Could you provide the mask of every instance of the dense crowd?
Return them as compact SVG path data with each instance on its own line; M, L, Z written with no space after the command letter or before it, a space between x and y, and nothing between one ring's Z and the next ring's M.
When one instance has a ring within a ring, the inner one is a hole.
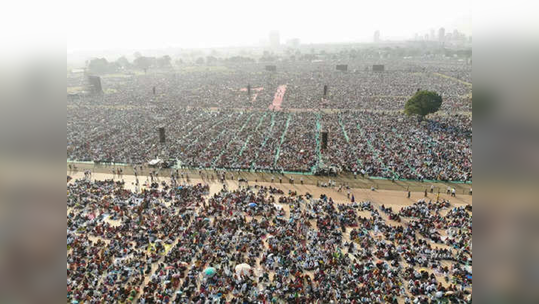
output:
M192 71L187 70L154 72L146 75L134 74L110 75L102 78L105 94L98 97L86 96L69 103L67 109L67 158L71 160L140 164L156 158L180 160L181 165L196 168L214 168L311 172L323 165L331 165L350 172L364 172L375 177L459 181L470 181L472 177L470 94L472 87L464 82L471 79L471 65L455 60L425 61L387 60L385 73L371 71L372 62L349 63L349 73L335 72L335 62L299 63L279 61L277 72L263 72L263 65L254 63L231 67L201 67ZM394 110L403 110L404 102L418 89L433 90L441 94L444 100L440 114L420 122ZM286 85L281 111L269 110L279 85ZM329 131L329 147L323 150L320 144L321 132ZM158 143L157 127L165 126L166 144ZM328 85L328 94L323 96L324 85Z
M157 157L178 159L182 165L195 168L215 168L311 172L313 168L322 164L336 166L345 171L358 173L363 171L372 176L392 178L468 181L472 179L471 119L470 115L438 115L422 122L396 112L346 111L337 113L269 111L240 111L228 110L214 111L194 109L159 112L159 116L152 111L144 112L132 109L88 108L68 109L67 140L67 157L73 160L141 164ZM156 128L164 124L167 139L165 144L160 144ZM328 132L328 149L321 149L321 134L324 130Z
M327 117L326 122L331 133L332 138L337 137L334 142L329 143L329 149L322 154L333 164L341 165L345 170L357 172L362 170L373 176L382 176L388 178L425 179L459 181L470 181L472 177L472 152L471 148L472 120L468 115L440 116L422 122L398 114L361 111L363 112L345 112L340 114L338 119Z
M421 201L397 211L368 202L337 203L327 196L313 197L309 195L286 194L272 187L246 186L230 191L224 183L222 191L210 195L208 186L203 184L189 185L178 175L173 175L170 183L153 178L142 185L137 181L135 191L127 190L122 181L91 181L90 176L68 183L67 204L67 303L352 303L438 303L445 300L454 303L471 303L472 217L468 207L455 207L448 201Z
M264 71L264 63L245 64L240 66L200 67L194 70L157 71L146 74L131 74L106 76L102 78L102 86L107 95L99 98L86 98L89 103L103 103L109 105L122 105L145 106L156 103L164 105L180 105L184 107L227 108L243 108L250 107L266 109L271 105L278 86L287 84L283 107L289 109L316 109L320 108L351 109L401 110L406 102L418 89L436 91L444 98L443 111L471 111L471 65L458 61L410 61L402 60L384 61L375 62L348 63L348 73L335 71L335 62L330 61L310 64L290 62L267 63L278 66L277 72ZM81 73L68 77L68 86L81 86L84 81ZM386 72L373 72L371 66L376 63L386 64ZM328 85L328 95L323 94L325 85ZM251 86L251 96L247 91L247 86Z
M284 105L293 108L301 108L316 109L320 108L349 109L402 110L406 101L419 89L439 92L445 100L441 110L450 111L471 111L470 97L471 87L457 81L452 81L439 75L428 72L391 71L379 73L379 72L366 71L346 73L336 73L332 71L314 71L303 73L297 73L289 76L288 87ZM328 92L326 96L322 95L324 85L328 85Z

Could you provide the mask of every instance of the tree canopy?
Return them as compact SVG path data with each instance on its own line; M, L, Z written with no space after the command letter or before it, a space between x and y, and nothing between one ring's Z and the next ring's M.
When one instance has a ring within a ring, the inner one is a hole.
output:
M131 64L128 59L124 56L122 56L116 60L116 64L121 67L125 69L129 68L131 65Z
M157 67L162 68L167 68L171 67L171 63L172 59L169 55L164 55L164 56L156 58L156 63Z
M115 63L111 63L109 62L104 58L92 58L88 63L88 69L90 73L95 74L100 74L115 73L118 69L119 66Z
M133 63L136 67L145 71L153 65L154 65L155 61L156 61L155 57L148 57L140 56L142 57L137 57L133 62Z
M410 99L406 102L404 111L408 115L418 115L422 117L422 118L429 114L437 112L440 108L442 104L442 97L438 93L431 91L424 91L419 91Z

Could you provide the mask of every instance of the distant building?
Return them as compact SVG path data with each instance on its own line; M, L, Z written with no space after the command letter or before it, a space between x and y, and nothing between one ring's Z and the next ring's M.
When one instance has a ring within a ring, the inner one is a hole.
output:
M300 45L300 39L296 38L292 38L294 39L287 40L286 45L287 43L287 46L294 48L298 48Z
M432 29L430 31L430 39L431 41L435 41L436 39L435 35L435 31L436 30Z
M278 31L271 31L269 34L269 42L271 47L274 48L278 48L280 45L280 35Z
M373 39L374 43L379 43L380 41L380 31L378 30L377 29L374 33L374 37Z
M438 34L438 41L443 43L445 40L445 30L443 27L439 29Z
M467 40L467 38L465 34L460 32L459 31L455 29L453 32L452 37L453 40L456 41L460 42L460 43L468 41Z

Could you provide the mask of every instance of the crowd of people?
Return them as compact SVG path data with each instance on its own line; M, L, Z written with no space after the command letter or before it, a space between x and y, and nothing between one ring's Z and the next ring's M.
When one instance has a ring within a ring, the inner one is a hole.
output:
M323 151L323 157L328 159L331 164L336 164L349 171L357 172L362 170L372 176L380 176L388 178L423 179L454 181L472 181L472 151L471 146L472 122L471 117L466 115L438 116L427 121L423 121L392 113L366 112L368 111L339 113L339 119L328 117L326 120L332 139L336 137L335 142L331 142L327 151Z
M278 72L262 72L262 66L255 63L221 69L203 69L192 71L107 76L102 79L105 94L98 96L86 96L68 103L67 112L67 156L68 160L141 164L156 158L173 159L188 167L311 172L322 164L336 166L345 171L356 172L364 171L371 176L390 178L431 179L454 181L471 181L471 114L471 102L469 98L471 87L465 83L471 76L471 66L457 61L412 62L388 60L385 72L372 72L369 63L350 63L348 73L335 71L333 62L311 63L280 62ZM444 100L440 114L420 122L401 113L404 103L418 89L433 90L441 94ZM278 87L286 84L281 111L270 109ZM329 131L329 148L320 148L321 132ZM157 127L165 127L166 143L160 143L157 134ZM325 85L329 88L325 97L322 91Z
M264 72L264 64L255 63L217 69L213 67L201 68L195 71L158 72L141 75L136 74L106 77L102 81L106 96L102 102L113 104L144 106L152 102L158 102L162 104L177 104L190 107L219 108L270 108L278 86L286 84L287 88L284 98L283 107L291 109L316 109L320 108L353 109L401 110L405 102L419 89L436 91L444 97L443 111L471 111L471 65L461 61L432 61L380 60L376 62L349 62L347 73L335 71L335 66L338 62L327 61L314 63L284 62L274 63L278 68L277 72ZM385 64L385 72L372 72L372 65L377 63ZM80 86L82 80L68 79L68 84ZM324 86L328 87L327 95L323 96ZM247 87L251 87L251 96L248 95Z
M67 203L67 303L303 303L437 303L444 300L454 303L471 303L472 217L469 208L455 207L447 200L432 202L423 200L394 212L391 207L364 202L337 203L325 195L314 197L310 194L285 193L272 187L246 185L236 190L228 189L226 179L220 192L210 193L208 184L189 184L186 177L174 174L170 181L156 179L136 181L135 190L129 190L125 182L112 180L98 181L86 175L84 179L71 180L68 184Z
M471 117L467 115L437 115L422 122L399 113L370 111L344 111L339 113L270 111L242 111L228 110L214 111L199 109L180 110L163 119L158 119L150 113L141 113L135 110L93 109L95 115L82 117L77 115L82 109L68 111L68 160L143 164L156 157L179 160L183 166L194 168L224 168L228 169L312 172L313 168L321 164L336 166L347 172L364 172L370 176L389 178L445 180L444 181L472 181ZM156 129L159 124L165 125L166 142L160 144ZM322 132L328 132L328 147L324 150L321 145Z
M441 110L450 111L471 111L470 97L471 87L458 81L451 81L444 77L430 72L413 72L398 70L384 72L362 71L347 73L336 73L332 70L298 73L289 78L285 106L293 108L305 108L316 109L320 108L337 109L363 109L386 110L402 110L406 101L418 90L429 90L439 92L445 100ZM326 96L323 95L323 88L325 84L329 87Z

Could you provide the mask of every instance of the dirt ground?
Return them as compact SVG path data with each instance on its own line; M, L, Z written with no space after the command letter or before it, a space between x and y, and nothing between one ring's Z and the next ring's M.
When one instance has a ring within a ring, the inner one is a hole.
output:
M373 205L378 206L383 204L387 207L394 207L393 210L399 210L401 207L411 205L420 199L425 198L424 189L421 191L412 191L409 199L405 190L378 190L373 191L368 187L353 187L357 184L351 183L350 196L353 195L356 201L370 201ZM274 183L260 181L256 182L249 180L248 184L251 186L257 185L266 186L271 186L282 190L285 194L291 191L295 191L299 195L303 195L308 192L315 197L325 194L338 203L344 203L351 202L347 196L349 190L338 191L338 187L332 188L317 187L312 181L316 177L310 176L309 183L306 178L303 186L296 180L292 185L285 178L281 184L277 178ZM119 177L110 173L93 173L91 178L99 180L110 179L119 180L123 180L127 189L135 190L135 175L123 175ZM472 195L467 195L457 194L456 197L452 197L444 192L444 187L439 195L439 200L443 199L450 200L455 207L464 206L468 204L472 205ZM210 186L210 196L222 190L222 184L216 180L212 182L206 179L200 179L196 173L196 177L190 177L190 184L201 183L208 183ZM237 179L233 180L227 179L225 182L230 190L238 189L239 185ZM436 190L430 194L430 184L427 184L428 191L426 199L435 201L438 195ZM75 179L84 177L84 172L80 170L77 172L71 172L67 171L67 174ZM142 185L149 180L149 176L139 176L139 181ZM159 177L158 181L171 181L168 177ZM434 184L437 188L440 184Z
M298 174L259 173L249 172L227 171L227 178L230 182L230 174L233 174L235 181L239 177L243 178L252 183L271 185L275 185L279 183L279 177L282 177L283 185L291 186L294 190L300 193L310 185L314 185L314 189L317 189L316 183L327 183L331 178L337 185L345 184L357 190L362 189L368 189L371 194L370 188L373 187L379 192L384 192L381 190L390 190L403 192L406 196L408 189L412 192L421 192L424 197L424 191L427 189L431 197L430 191L431 185L434 185L434 200L439 190L441 196L446 192L448 187L455 188L458 199L471 196L469 194L472 184L439 182L433 183L413 181L394 181L381 179L363 178L359 175L355 178L353 174L347 173L343 173L336 177L326 177ZM107 173L111 174L113 169L121 168L125 179L134 174L134 170L131 166L111 165L99 165L79 163L69 163L76 166L78 171L90 170L94 173ZM182 169L181 171L188 173L191 179L202 179L198 170ZM144 166L141 174L139 169L138 175L147 175L155 169ZM165 177L170 176L170 169L159 169L159 176ZM212 175L216 176L213 170L201 170L204 176ZM289 177L294 177L294 185L289 184ZM411 199L415 199L418 197L412 193ZM302 186L300 181L303 177L304 185ZM271 184L272 176L275 182ZM66 168L69 175L70 170Z

